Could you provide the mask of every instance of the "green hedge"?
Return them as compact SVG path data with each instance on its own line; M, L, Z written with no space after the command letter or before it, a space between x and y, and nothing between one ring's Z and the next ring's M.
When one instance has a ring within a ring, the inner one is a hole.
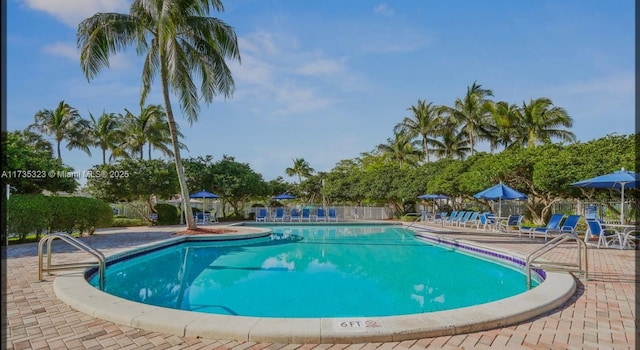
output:
M158 203L155 207L158 217L157 223L160 225L176 225L180 223L180 215L179 211L177 207L173 205L164 203Z
M97 199L82 197L65 197L34 195L16 195L11 196L7 204L7 230L10 235L17 235L20 241L24 241L25 237L30 233L35 233L37 240L42 233L61 232L72 233L76 231L93 234L98 227L111 227L113 213L109 205Z

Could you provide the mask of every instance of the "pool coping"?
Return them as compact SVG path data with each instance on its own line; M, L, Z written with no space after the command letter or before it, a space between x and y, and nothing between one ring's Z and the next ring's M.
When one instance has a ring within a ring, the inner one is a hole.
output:
M306 318L278 318L235 316L200 313L147 305L131 301L102 292L88 283L84 272L79 271L57 275L52 288L58 298L73 308L94 317L137 328L182 336L215 339L230 339L242 341L280 343L341 343L386 342L468 333L502 327L527 320L552 310L563 304L575 293L576 283L571 273L546 271L546 279L538 286L527 292L493 302L451 310L409 315L376 317ZM209 239L247 239L268 236L270 230L250 229L244 233L176 237L167 240L137 247L131 251L147 250L151 247L188 240ZM498 250L473 243L473 246L492 251ZM108 258L117 258L132 252L113 254ZM468 244L463 240L454 240L459 243Z

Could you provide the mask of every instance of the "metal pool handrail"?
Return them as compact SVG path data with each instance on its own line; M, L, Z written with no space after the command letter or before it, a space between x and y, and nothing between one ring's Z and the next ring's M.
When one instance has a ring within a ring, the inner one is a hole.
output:
M104 291L105 281L105 270L106 260L104 254L68 234L60 233L51 233L42 238L38 245L38 276L40 281L43 281L43 272L48 271L71 269L74 269L84 267L98 267L99 281L99 289ZM97 262L71 263L52 265L51 261L52 251L51 249L52 241L57 238L62 240L71 245L92 255L98 260ZM47 255L47 266L45 269L43 262L43 256L45 252ZM46 252L42 251L45 243L47 243Z
M547 270L557 269L558 270L580 272L584 274L584 278L588 280L588 261L587 246L585 242L576 235L571 233L565 233L555 237L528 255L526 259L526 279L527 289L531 289L531 271L534 266L535 260L567 241L575 241L578 247L577 262L575 263L546 262L541 262L535 265L535 268L541 268ZM584 261L584 269L583 266L583 259Z

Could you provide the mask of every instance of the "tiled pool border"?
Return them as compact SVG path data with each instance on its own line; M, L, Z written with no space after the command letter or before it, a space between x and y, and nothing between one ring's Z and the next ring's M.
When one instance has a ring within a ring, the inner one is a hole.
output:
M233 339L243 341L281 343L340 343L385 342L459 334L491 329L524 321L560 306L574 294L576 286L574 279L569 273L548 272L545 279L539 286L527 292L494 302L459 309L420 314L371 318L264 318L207 314L152 306L130 301L101 292L88 283L84 273L71 273L59 274L54 281L53 288L57 297L75 309L95 317L137 328L182 336L200 337L214 339ZM157 249L169 245L177 244L185 240L211 240L240 239L236 233L235 237L224 235L200 236L184 236L142 246L129 251L112 255L109 260L122 259L149 249ZM497 252L489 248L462 243L449 242L451 246L471 251L478 248L485 252ZM263 237L270 231L255 229L253 233L244 234L244 239ZM430 240L446 241L429 234L419 234L423 240L426 235Z

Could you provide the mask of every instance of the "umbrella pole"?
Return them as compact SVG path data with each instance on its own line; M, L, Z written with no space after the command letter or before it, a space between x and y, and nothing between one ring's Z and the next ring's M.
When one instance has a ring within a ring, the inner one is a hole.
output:
M620 216L621 224L625 224L624 219L624 191L625 183L622 183L621 186L621 203Z

